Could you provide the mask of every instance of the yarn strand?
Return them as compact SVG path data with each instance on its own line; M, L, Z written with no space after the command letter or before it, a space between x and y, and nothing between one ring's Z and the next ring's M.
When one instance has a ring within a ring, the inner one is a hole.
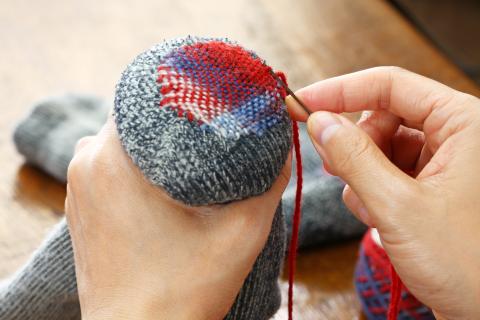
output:
M391 270L391 281L390 298L390 302L388 310L387 319L390 320L395 320L397 319L400 303L402 286L401 281L392 264L390 268Z
M300 150L299 130L297 121L293 121L293 140L296 162L296 171L297 179L294 214L293 217L292 230L288 260L289 267L288 282L288 319L293 320L293 287L296 264L296 260L298 241L299 228L301 217L301 204L303 181L303 173L302 160Z

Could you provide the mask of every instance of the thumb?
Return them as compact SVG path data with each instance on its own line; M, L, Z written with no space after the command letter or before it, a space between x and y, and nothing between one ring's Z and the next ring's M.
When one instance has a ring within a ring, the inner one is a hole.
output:
M395 203L405 199L403 195L411 194L414 184L413 179L404 173L391 162L383 153L369 136L357 126L342 116L326 112L315 112L308 118L308 131L315 147L326 164L331 173L340 177L351 187L364 206L371 222L378 226L385 218L394 214Z

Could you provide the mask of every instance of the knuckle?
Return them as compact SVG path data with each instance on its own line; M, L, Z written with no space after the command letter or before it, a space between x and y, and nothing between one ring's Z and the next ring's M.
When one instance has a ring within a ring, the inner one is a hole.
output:
M99 148L84 150L75 154L68 167L67 174L67 180L70 184L72 181L75 186L79 180L83 181L92 177L94 177L96 183L103 180L108 174L112 172L111 168L112 168L108 153L100 147Z
M83 174L84 170L84 164L83 157L77 154L73 158L69 164L67 171L67 181L69 184L76 180Z
M374 69L373 77L374 81L373 82L377 88L374 90L379 92L377 99L377 101L372 101L372 104L376 104L380 110L388 109L390 105L391 97L394 85L394 83L398 81L399 78L404 77L405 73L406 74L411 72L397 66L384 66L382 67L378 67Z
M416 103L417 107L427 106L430 110L434 110L440 107L446 106L447 108L457 97L456 91L450 90L446 90L444 91L429 91L422 96L420 96Z
M378 66L380 67L376 67L372 68L373 74L378 80L385 81L392 81L396 78L400 76L407 74L412 72L408 70L398 66Z
M118 168L120 165L113 159L108 149L99 144L83 150L74 156L67 170L67 182L69 187L72 192L80 195L84 194L83 198L87 197L92 204L99 199L103 199L106 195L120 191L128 184L123 183L127 178L125 174L129 172L125 172Z
M119 187L124 185L122 182L135 176L128 169L122 159L115 158L111 153L109 148L100 147L91 157L89 167L90 174L95 178L95 186L99 192L109 192L109 190L118 190Z
M68 169L67 176L67 180L72 189L78 192L83 192L87 190L91 191L92 194L100 195L108 193L118 188L121 184L122 176L117 174L114 169L116 167L110 165L96 153L94 153L87 156L75 157Z
M466 101L467 101L473 105L476 105L474 106L479 107L480 105L480 99L477 97L470 94L464 93L460 93L465 97Z
M430 115L426 120L423 127L426 134L429 138L430 145L436 150L454 134L470 126L475 123L480 121L480 115L479 100L476 98L467 94L452 90L439 94L432 94L417 103L428 104L432 111Z
M480 113L480 99L472 95L466 93L460 92L456 92L456 96L458 100L457 106L458 105L459 105L461 109L471 111L476 113Z
M381 67L379 68L383 68L386 73L392 76L395 76L401 74L407 73L411 72L409 71L408 70L398 66L384 66L386 67Z
M74 149L75 150L75 154L82 150L83 148L89 144L93 137L94 136L86 136L81 138L77 141L77 142Z

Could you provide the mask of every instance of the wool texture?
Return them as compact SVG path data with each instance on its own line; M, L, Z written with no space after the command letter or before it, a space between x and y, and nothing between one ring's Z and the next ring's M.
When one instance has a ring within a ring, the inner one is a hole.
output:
M95 134L99 131L107 116L108 110L107 103L99 98L92 98L96 103L89 108L83 108L81 113L77 111L78 105L71 102L70 98L63 97L75 97L74 100L91 100L91 96L68 94L64 96L47 98L33 105L32 109L18 125L14 135L14 141L17 148L25 158L27 162L33 164L61 181L66 181L67 166L73 156L73 150L78 139L84 136ZM366 231L366 227L353 216L346 207L342 200L342 193L345 183L338 178L330 175L322 169L323 164L312 144L304 124L299 124L301 148L304 175L302 203L302 217L299 234L298 245L301 249L314 247L361 236ZM295 160L293 158L292 177L283 195L282 200L289 239L292 228L292 215L294 211L294 202L296 190L296 170Z
M374 231L371 229L365 235L362 241L355 270L355 285L364 313L369 320L384 320L390 317L401 320L431 320L436 319L430 309L417 300L399 281L396 283L392 282L392 268L388 257L385 251L373 238ZM391 290L394 285L400 286L398 309L392 312L389 308L391 304ZM387 315L390 310L391 315Z
M243 199L260 194L269 189L280 173L290 151L292 134L291 122L284 103L286 92L270 73L272 69L253 53L226 39L217 39L189 37L163 43L140 55L125 70L116 90L114 112L120 140L133 161L153 184L162 188L173 198L189 205L207 205ZM230 311L225 319L269 319L280 306L280 291L277 283L283 261L286 237L285 226L276 223L270 232L278 235L278 243L269 242L263 251L271 259L257 259L251 274L252 284L243 287L236 301L241 301L261 299L261 304L246 305L240 304L240 309Z
M153 184L162 188L173 198L189 205L204 205L234 201L263 193L270 188L286 161L291 144L291 123L284 104L285 91L270 74L271 69L254 54L227 40L187 37L160 44L138 56L125 70L117 86L114 109L115 120L121 142L133 161ZM71 244L64 220L57 230L47 242L24 269L15 275L2 292L0 319L18 319L19 309L34 315L33 319L64 319L63 312L66 306L64 297L69 296L68 305L74 304L73 318L79 318L78 308ZM284 259L286 235L284 217L279 203L268 239L225 319L270 319L280 306L280 295L278 280ZM58 260L70 266L59 270L56 268ZM49 290L45 283L53 286L56 290ZM59 259L46 259L53 255ZM213 73L214 79L208 80Z
M191 205L203 205L232 201L260 194L270 188L286 161L291 145L291 123L284 104L285 91L269 73L270 68L252 52L248 52L229 40L188 37L161 44L138 56L124 72L118 85L115 100L115 118L122 144L137 166L152 183L165 189L173 198Z
M29 163L41 168L60 181L65 182L68 166L73 156L76 142L82 137L96 134L107 118L109 104L101 98L83 94L66 94L66 95L48 98L35 104L30 114L18 124L14 132L13 139L18 152L24 156Z
M80 306L78 300L73 253L71 244L70 235L64 219L50 233L48 237L32 256L22 269L4 282L0 288L0 320L51 320L80 320Z
M293 121L293 141L296 163L297 181L294 212L292 222L292 233L290 241L288 259L289 270L288 271L288 319L293 320L293 302L294 281L296 269L296 258L298 247L298 241L299 227L301 220L301 211L303 180L303 174L302 159L301 157L298 122ZM286 79L282 81L286 84Z
M228 92L219 92L208 100L204 94L216 90L214 81L207 79L214 72L223 79L222 67L235 63L228 59L216 67L197 72L197 79L206 79L201 98L196 87L192 85L192 70L209 61L211 56L189 60L193 52L203 46L178 50L186 45L216 41L228 45L236 45L225 39L190 38L172 40L156 46L137 57L126 69L118 85L115 101L116 119L123 145L136 164L152 183L163 188L175 199L194 205L233 201L261 193L268 189L280 170L290 147L290 124L284 116L284 105L274 97L282 93L280 88L265 79L258 83L265 89L263 94L253 91L257 99L248 99L249 86L240 80L243 91L235 97L228 97ZM66 225L63 220L23 269L18 272L0 288L0 319L80 319L70 239ZM33 110L18 126L14 136L17 148L29 162L41 168L61 181L65 181L67 165L71 159L76 141L83 136L96 134L105 120L108 107L99 100L89 108L81 108L69 98L60 97L48 99L34 106ZM363 232L365 227L351 216L340 199L344 183L322 171L321 161L308 138L305 128L300 126L300 135L305 172L302 221L300 227L299 248L307 247L357 236ZM227 319L266 319L278 309L280 298L277 284L285 249L285 222L281 210L277 209L269 238L238 296ZM293 213L296 181L291 181L283 197L288 224ZM164 89L168 76L176 87ZM228 108L214 99L231 101ZM189 103L180 103L181 91ZM73 101L89 98L77 95ZM200 175L197 166L206 172ZM195 88L194 92L186 92L188 88ZM272 110L265 108L270 102ZM193 107L192 102L202 101ZM164 100L170 98L171 106Z

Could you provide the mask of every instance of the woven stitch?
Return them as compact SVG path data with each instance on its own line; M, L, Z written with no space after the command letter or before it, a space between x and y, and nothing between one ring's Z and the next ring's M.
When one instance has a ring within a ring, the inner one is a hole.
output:
M191 121L196 120L205 129L210 129L225 136L236 137L250 133L261 134L282 120L283 113L282 104L286 94L284 88L270 75L271 69L263 61L253 54L238 46L219 41L213 41L205 43L198 43L184 46L166 55L163 62L158 68L158 81L163 96L159 106L173 108L180 116L184 116Z
M229 40L188 37L164 42L139 55L124 71L116 89L114 115L120 139L125 150L146 177L155 185L162 187L175 199L190 205L221 203L250 197L268 190L276 179L285 163L291 145L292 127L283 101L284 93L272 80L270 70L258 57ZM71 242L64 219L31 260L0 291L0 320L47 320L80 319L80 315ZM286 234L284 218L280 203L277 208L267 242L255 262L225 320L269 320L280 306L280 291L277 283L284 257Z
M387 312L390 301L391 278L390 263L385 251L372 240L371 230L367 232L362 241L361 247L355 271L355 286L364 312L369 320L382 320L387 319ZM419 320L431 320L435 319L430 309L417 300L408 290L403 287L397 320L408 320L412 319Z
M121 141L125 149L135 163L152 183L163 188L173 198L191 205L204 205L242 199L263 193L270 188L286 161L291 144L291 124L284 101L285 92L270 73L272 69L253 53L226 39L187 37L162 43L138 56L125 70L117 87L115 103L115 118Z

